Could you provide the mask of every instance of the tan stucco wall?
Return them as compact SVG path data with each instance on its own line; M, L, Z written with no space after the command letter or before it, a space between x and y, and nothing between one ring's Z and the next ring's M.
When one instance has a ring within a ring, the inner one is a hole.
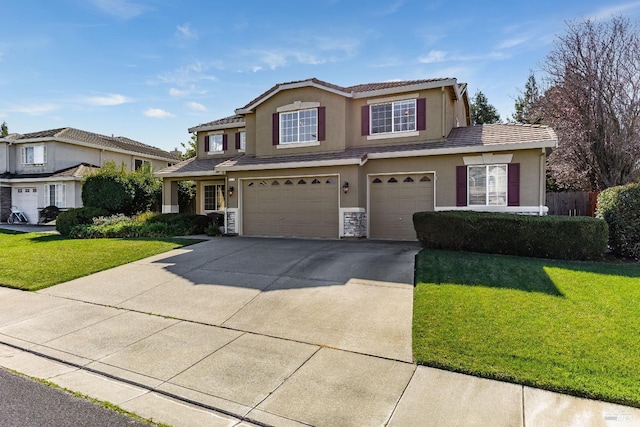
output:
M280 92L258 106L254 114L249 114L245 117L255 116L255 120L256 156L278 156L320 152L340 151L345 149L346 127L348 120L345 121L347 106L347 99L340 95L312 87L305 87ZM310 102L317 102L326 107L326 138L318 146L281 148L272 145L272 115L277 112L277 108L294 103L295 101Z
M7 172L9 164L8 161L9 149L9 145L6 143L0 142L0 174Z
M235 140L235 133L241 131L245 131L245 127L238 127L221 130L222 131L202 131L197 133L197 156L200 158L207 158L230 157L238 154L242 151L236 149ZM221 132L227 136L227 150L218 154L212 154L205 152L205 136ZM247 146L248 144L248 133L247 135Z

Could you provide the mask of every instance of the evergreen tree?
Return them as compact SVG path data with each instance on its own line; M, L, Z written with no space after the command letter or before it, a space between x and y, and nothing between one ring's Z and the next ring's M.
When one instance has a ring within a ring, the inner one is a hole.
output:
M6 123L6 122L3 121L2 125L0 127L0 137L4 137L8 136L9 132L8 131L8 127Z
M526 83L524 93L518 96L515 101L515 112L512 116L513 121L517 123L528 124L540 124L542 120L539 114L535 114L533 110L534 105L541 98L534 73L531 71Z
M501 120L496 108L493 105L489 104L487 97L482 92L478 90L471 102L471 112L473 124L477 125L499 123Z

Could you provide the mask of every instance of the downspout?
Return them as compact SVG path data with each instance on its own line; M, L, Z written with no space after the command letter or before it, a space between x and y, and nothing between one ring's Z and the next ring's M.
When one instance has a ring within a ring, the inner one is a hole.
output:
M446 122L446 96L445 87L443 86L441 87L442 97L442 138L446 138L445 132Z
M544 211L546 195L546 166L545 168L546 162L546 153L544 148L542 148L540 156L540 185L539 208L539 216L544 216Z

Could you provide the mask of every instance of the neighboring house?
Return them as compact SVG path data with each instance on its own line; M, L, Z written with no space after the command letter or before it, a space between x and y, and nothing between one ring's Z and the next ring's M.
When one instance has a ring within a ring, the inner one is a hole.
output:
M64 209L82 206L81 191L83 177L95 170L108 161L113 161L118 166L124 164L127 170L136 170L148 163L154 170L164 168L179 162L179 157L154 147L123 137L106 136L71 128L62 128L26 134L12 134L0 139L0 221L6 221L12 205L25 212L30 223L38 222L39 212L42 208L52 205Z
M193 127L188 131L197 133L197 157L156 172L163 180L163 212L178 212L177 182L181 180L195 180L197 184L197 213L225 213L227 232L258 236L343 237L366 237L374 239L416 239L411 216L417 211L466 209L545 215L545 167L548 150L557 146L557 136L549 127L508 124L470 126L470 108L466 85L452 78L378 83L341 87L315 79L278 84L236 111L236 115Z

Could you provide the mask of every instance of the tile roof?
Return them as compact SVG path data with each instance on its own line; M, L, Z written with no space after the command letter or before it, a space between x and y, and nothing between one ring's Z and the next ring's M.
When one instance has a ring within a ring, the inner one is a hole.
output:
M198 158L194 157L155 172L154 175L161 177L173 174L183 174L209 172L214 173L215 171L215 167L220 164L231 159L230 157L218 158Z
M506 124L490 124L479 126L460 127L452 129L447 139L449 145L460 146L486 145L516 143L543 141L557 141L558 138L552 128L542 125Z
M22 174L7 173L0 175L0 178L4 178L8 179L15 178L25 179L40 178L63 178L67 177L78 178L82 178L90 174L101 167L86 163L82 163L77 165L57 171L52 173Z
M275 85L239 109L242 110L246 109L284 86L293 85L307 82L310 83L315 84L339 91L348 94L352 92L356 93L360 93L386 89L415 85L440 81L451 80L448 78L424 79L420 80L400 81L395 81L372 83L360 84L346 87L340 86L323 81L316 78L311 78L309 79L280 83Z
M189 129L189 133L200 128L211 127L225 125L233 125L237 124L239 128L245 125L245 120L244 116L240 115L234 115L223 118L209 122L200 124Z
M63 128L54 129L24 134L13 134L5 138L10 140L17 141L31 139L49 138L54 139L63 139L96 145L109 148L128 151L150 156L154 156L162 158L168 161L175 161L179 159L172 154L160 149L125 137L113 136L107 136L68 127Z

